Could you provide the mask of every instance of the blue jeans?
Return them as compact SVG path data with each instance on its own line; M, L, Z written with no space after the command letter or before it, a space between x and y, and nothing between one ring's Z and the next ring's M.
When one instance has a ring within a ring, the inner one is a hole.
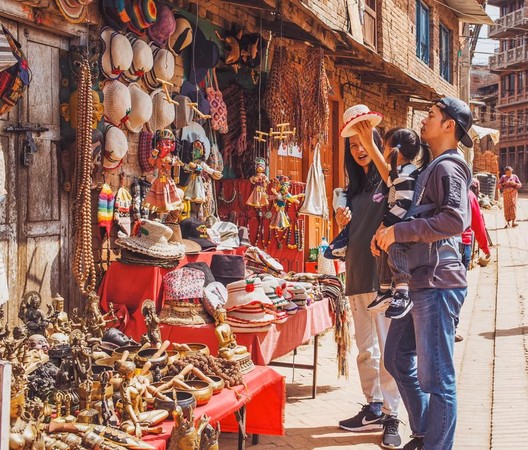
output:
M424 437L424 450L450 450L453 446L457 413L455 368L453 359L455 328L455 320L458 316L467 292L466 287L457 289L427 289L411 290L409 295L415 305L406 316L391 322L386 342L384 360L386 368L395 379L409 415L410 425L413 435Z

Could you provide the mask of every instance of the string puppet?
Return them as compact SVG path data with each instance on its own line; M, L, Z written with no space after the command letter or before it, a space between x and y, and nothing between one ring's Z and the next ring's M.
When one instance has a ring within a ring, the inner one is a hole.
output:
M283 175L277 177L278 187L270 189L275 196L275 202L274 204L276 212L270 223L270 228L280 230L285 229L290 227L290 222L285 209L287 203L292 203L299 204L300 200L299 199L304 197L304 192L293 196L289 191L291 184L289 177Z
M250 177L250 182L255 186L246 202L247 205L258 209L269 206L269 202L267 192L267 187L269 184L269 179L266 175L266 164L264 158L255 158L255 168L256 174Z

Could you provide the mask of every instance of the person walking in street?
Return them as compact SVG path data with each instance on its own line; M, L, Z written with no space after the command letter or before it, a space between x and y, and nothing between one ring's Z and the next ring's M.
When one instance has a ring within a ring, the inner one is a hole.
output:
M385 251L395 242L410 242L408 254L409 266L411 270L410 293L414 306L405 317L391 322L385 349L385 366L396 381L408 412L412 438L403 449L448 450L453 449L457 413L455 372L453 354L454 350L455 322L467 292L466 270L462 263L459 249L461 233L470 225L470 213L468 195L471 171L457 150L459 140L467 147L473 146L468 131L472 124L472 113L466 103L449 96L434 102L422 123L421 138L429 146L434 159L417 179L414 201L427 209L408 222L401 222L377 232L371 244L372 252L379 252L378 247Z
M357 414L350 418L339 422L339 427L352 432L383 430L382 448L400 448L399 421L397 417L401 397L394 379L387 371L383 363L383 353L390 321L382 312L367 311L367 307L373 300L379 287L375 260L370 251L369 243L380 223L386 211L386 199L384 193L384 183L370 157L361 145L357 135L353 135L345 142L345 167L348 175L347 206L338 208L336 212L336 221L340 227L348 226L349 231L346 255L346 294L349 299L354 323L355 339L358 349L357 365L361 384L367 403ZM382 146L381 137L375 129L373 135L378 146Z
M517 175L513 174L513 169L508 165L504 170L504 175L502 175L499 181L499 187L503 193L503 203L504 215L506 222L505 229L509 226L511 221L511 227L517 227L518 224L515 222L517 218L516 216L518 196L518 191L522 186L522 185Z

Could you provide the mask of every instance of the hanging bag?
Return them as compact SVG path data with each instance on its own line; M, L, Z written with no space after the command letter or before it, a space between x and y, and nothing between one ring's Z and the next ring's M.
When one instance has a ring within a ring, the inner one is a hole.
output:
M215 69L214 68L207 74L208 87L206 87L206 93L210 106L211 124L212 128L222 134L226 134L228 131L227 112L227 108L223 98L223 93L219 90Z
M299 210L299 214L309 215L319 217L327 220L329 215L325 184L325 179L320 160L320 144L318 143L315 149L312 164L309 169L306 183L305 198L303 204Z
M0 29L0 71L3 71L15 65L18 61L14 55L11 47L4 31Z

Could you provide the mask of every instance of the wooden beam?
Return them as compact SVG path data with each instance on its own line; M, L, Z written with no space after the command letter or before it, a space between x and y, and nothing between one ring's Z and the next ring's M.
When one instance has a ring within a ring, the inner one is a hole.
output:
M241 6L250 9L254 9L271 12L275 11L277 5L271 5L264 1L253 0L251 3L246 0L223 0L224 3L232 4L237 6Z

